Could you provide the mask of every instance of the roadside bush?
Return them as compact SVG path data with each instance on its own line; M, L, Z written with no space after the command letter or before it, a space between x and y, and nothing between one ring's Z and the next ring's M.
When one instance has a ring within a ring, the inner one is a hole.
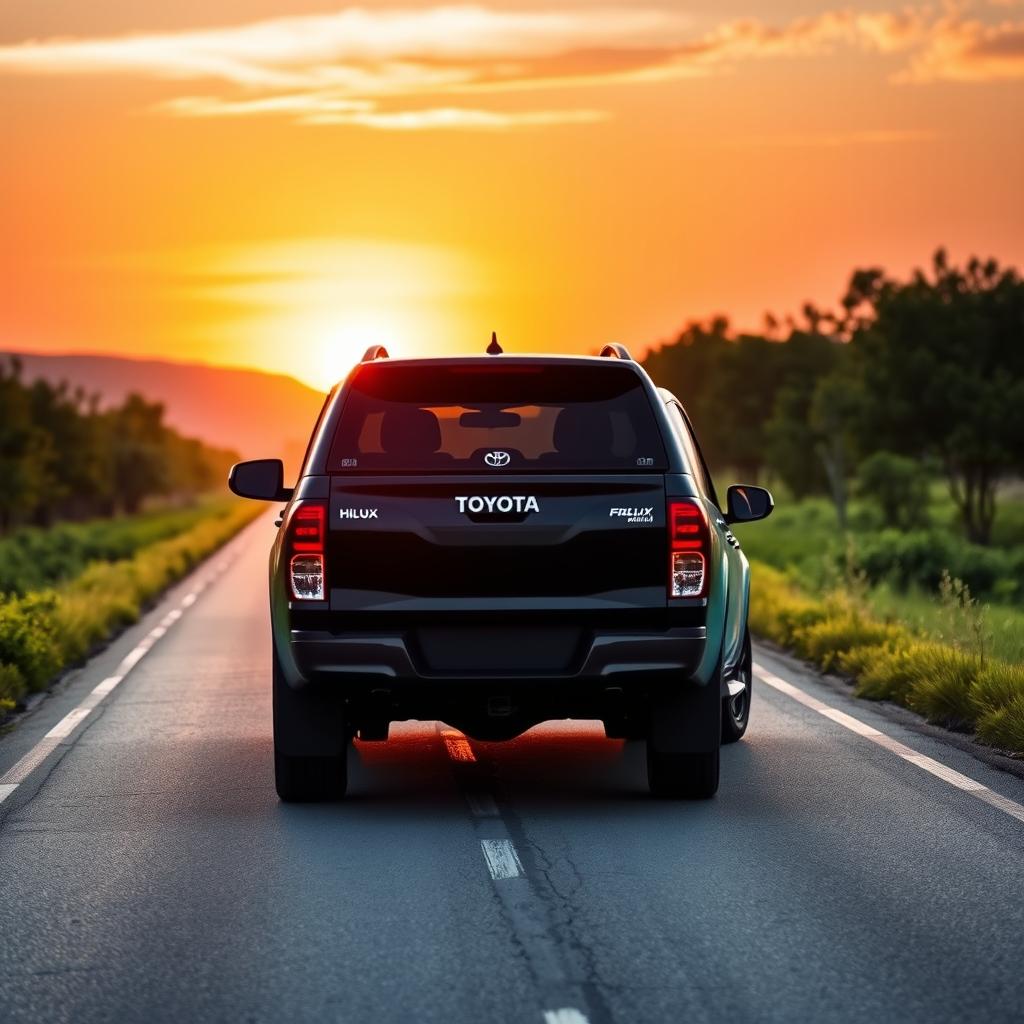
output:
M927 525L929 498L929 474L919 460L887 451L875 451L860 464L855 485L859 495L877 506L885 524L902 529L913 529Z
M25 692L25 683L18 669L11 665L0 664L0 716L14 708L17 702Z
M15 667L28 689L37 688L57 672L61 663L59 629L56 622L57 596L51 591L0 602L0 664Z
M120 628L137 620L145 604L263 511L257 503L235 503L221 503L200 522L176 536L142 548L132 558L108 563L94 563L65 584L21 597L0 598L0 710L9 709L27 692L44 688L62 669L84 657L98 644Z
M986 609L978 605L962 582L946 578L937 612L944 617L941 639L923 639L906 626L873 618L858 598L854 580L852 597L847 591L816 599L802 592L782 573L757 563L751 582L751 630L791 649L825 669L835 668L853 679L856 696L897 702L916 711L932 721L956 729L975 729L980 741L1014 752L1024 753L1024 666L990 658L985 618Z
M1018 695L1006 704L985 713L978 719L976 727L977 736L981 741L994 747L1013 752L1024 752L1024 695Z
M979 717L994 711L1011 703L1018 698L1024 698L1024 665L1010 665L999 662L990 662L980 669L971 691L971 700L976 713Z
M904 647L893 648L885 646L869 649L876 654L870 660L865 656L862 670L856 676L855 695L874 700L888 700L905 705L912 687L917 678L918 660L916 656L920 643Z
M61 523L49 528L23 527L0 539L0 593L23 594L39 590L78 575L92 562L125 560L146 546L178 535L226 507L223 499L197 502L180 508L165 508L130 517L108 518L79 523Z
M828 671L837 666L839 656L854 648L879 646L894 643L906 637L905 632L898 626L873 620L855 607L834 605L831 614L821 620L799 627L793 634L793 645L797 653Z
M971 699L971 689L977 677L980 666L977 659L959 650L944 645L925 644L914 659L915 677L907 696L907 705L933 722L957 729L969 729L975 721L975 709Z
M752 631L784 646L792 644L796 632L825 617L827 613L821 603L802 594L781 572L758 562L752 573L751 598L749 622Z
M1024 553L1020 549L1000 551L964 542L939 530L904 531L886 529L873 534L857 538L857 562L872 584L888 580L903 589L915 584L931 591L937 590L945 573L963 581L974 595L998 595L1003 600L1019 595L1019 581L1024 575Z

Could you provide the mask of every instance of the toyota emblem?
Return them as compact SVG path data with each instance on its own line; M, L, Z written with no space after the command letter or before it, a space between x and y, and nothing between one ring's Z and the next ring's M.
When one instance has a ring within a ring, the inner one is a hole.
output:
M498 468L506 466L510 463L511 457L509 453L505 451L492 451L486 453L484 457L485 463L492 467Z

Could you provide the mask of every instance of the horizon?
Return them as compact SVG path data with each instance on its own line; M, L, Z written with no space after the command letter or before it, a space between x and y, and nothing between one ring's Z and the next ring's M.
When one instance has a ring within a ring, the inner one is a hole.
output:
M475 352L495 329L508 351L584 353L620 341L638 357L677 337L688 322L725 314L738 330L759 330L764 314L797 314L804 302L834 308L854 267L877 266L903 278L943 245L955 263L974 255L1024 265L1024 141L1013 132L1024 84L1024 2L975 0L945 6L808 2L710 4L619 6L572 0L551 9L535 0L509 5L374 2L351 7L312 0L285 14L270 0L223 0L158 9L119 0L83 7L61 0L0 17L0 103L10 139L0 181L8 229L0 243L0 268L8 285L0 305L0 347L35 354L92 354L261 370L293 377L321 390L342 377L369 344L385 344L395 356Z

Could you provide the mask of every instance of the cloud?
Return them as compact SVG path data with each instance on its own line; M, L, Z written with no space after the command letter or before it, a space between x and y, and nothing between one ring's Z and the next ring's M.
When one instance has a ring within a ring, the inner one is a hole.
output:
M947 16L934 27L921 51L915 54L908 68L898 78L902 81L924 83L940 80L968 82L983 82L1024 78L1024 21L1006 21L993 25L976 20L961 20Z
M293 116L298 123L310 125L348 125L392 131L453 130L500 130L561 124L591 124L607 119L607 112L585 109L525 111L519 112L495 111L457 107L438 107L419 109L381 110L374 101L349 99L331 94L316 93L268 96L251 99L225 100L215 97L183 97L164 104L163 109L169 113L187 117L262 116L272 114Z
M443 6L412 10L375 10L353 7L332 14L296 16L221 28L83 39L47 39L0 46L0 74L63 75L126 75L175 83L200 82L214 87L197 94L186 91L158 104L156 111L179 117L287 117L306 125L351 125L390 131L453 128L490 130L599 121L607 115L594 109L487 110L452 97L614 85L710 75L752 60L813 58L846 49L904 61L893 80L920 83L938 80L983 81L1024 76L1024 21L989 22L968 16L969 0L950 0L945 7L920 5L887 12L828 11L775 26L755 18L730 19L695 35L690 17L670 8L597 7L562 10L503 11L477 6ZM1012 0L1003 0L998 15L989 2L991 16L1005 16Z

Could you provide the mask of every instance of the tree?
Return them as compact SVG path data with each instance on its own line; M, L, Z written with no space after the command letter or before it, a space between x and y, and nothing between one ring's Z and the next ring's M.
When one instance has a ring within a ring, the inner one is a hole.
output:
M857 478L857 490L860 495L876 504L881 512L884 524L907 530L926 526L928 521L928 472L919 460L885 451L878 451L866 458L859 468Z
M989 542L995 511L995 490L1001 477L1024 469L1024 283L1013 269L1001 269L996 262L972 259L964 270L950 265L942 249L934 256L931 277L918 270L905 284L885 277L877 271L858 271L852 278L844 306L862 385L858 431L865 450L885 449L914 457L934 453L941 462L967 537L978 544Z

